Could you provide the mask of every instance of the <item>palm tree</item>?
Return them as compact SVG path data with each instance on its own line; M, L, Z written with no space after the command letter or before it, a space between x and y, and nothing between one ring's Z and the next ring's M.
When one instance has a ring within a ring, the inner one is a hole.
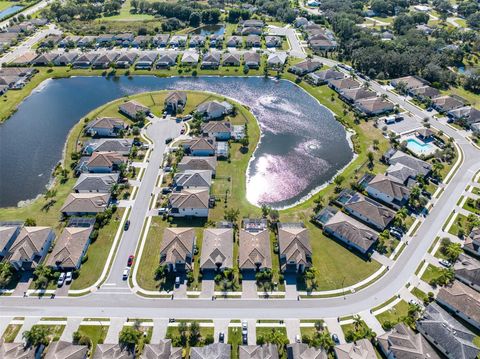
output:
M324 331L322 332L317 334L318 336L318 344L327 351L329 352L332 350L335 345L333 341L329 332L328 331Z
M9 262L5 261L4 262L0 262L0 288L2 288L8 285L12 279L13 275L13 267Z
M463 251L460 243L451 243L447 245L445 249L445 253L448 258L451 262L455 262Z

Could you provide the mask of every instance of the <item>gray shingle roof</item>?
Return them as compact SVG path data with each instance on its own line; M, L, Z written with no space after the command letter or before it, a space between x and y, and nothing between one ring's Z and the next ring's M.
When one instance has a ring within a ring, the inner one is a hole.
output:
M161 340L159 344L149 344L145 345L142 355L141 354L140 359L182 359L182 352L183 348L179 347L172 347L171 339L167 339Z
M262 345L250 345L246 346L246 345L239 346L239 359L278 359L279 357L277 346L273 344L266 344Z
M49 346L46 354L44 359L84 359L87 357L88 349L87 345L75 345L69 342L63 341L53 341Z
M82 173L78 179L73 189L75 191L82 192L84 191L86 192L93 191L91 192L109 193L111 190L114 184L118 182L119 174L117 173L98 174L90 173Z
M355 193L345 204L345 208L347 212L356 213L369 219L378 225L383 227L383 229L393 220L395 216L395 212L387 207L359 193Z
M240 230L239 249L239 265L240 269L256 269L258 264L259 268L272 268L272 261L270 247L270 242L269 233L267 229L262 230L254 233L242 229Z
M215 343L202 347L192 347L190 353L190 359L231 359L231 345L222 343Z
M428 174L432 170L432 165L427 162L420 159L414 157L401 151L397 151L389 158L389 163L392 165L399 163L412 169L419 175L420 174L424 176Z
M204 230L200 263L200 269L233 268L233 228L208 228Z

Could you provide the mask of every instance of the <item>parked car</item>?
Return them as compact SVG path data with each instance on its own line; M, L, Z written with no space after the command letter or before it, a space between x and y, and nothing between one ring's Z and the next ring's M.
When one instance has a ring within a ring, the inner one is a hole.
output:
M243 345L247 345L248 343L248 339L247 334L242 334L242 343Z
M57 282L57 286L59 287L63 286L63 285L65 281L65 276L66 276L64 272L61 272Z
M449 261L445 259L442 259L438 262L442 265L448 268L451 267L452 263Z
M166 214L168 212L168 208L163 207L158 209L158 214L161 215Z
M409 299L409 304L416 306L419 306L420 305L419 302L413 299L411 299L410 301Z
M170 137L165 140L165 144L168 144L172 142L173 140L174 139Z
M127 266L130 267L133 265L134 257L134 255L130 255L128 258L127 262Z
M245 321L242 321L242 334L247 334L248 332L248 325L247 321L243 320Z
M339 338L337 334L333 333L332 335L332 339L336 345L340 344L340 342Z
M400 240L402 237L403 236L402 233L401 233L397 231L392 229L391 231L390 229L390 234L396 238Z
M172 192L172 189L168 187L163 187L161 191L163 195L164 194L168 194Z
M225 337L223 332L220 332L219 335L219 341L220 343L224 343L224 339Z
M127 280L129 275L130 268L128 267L126 267L123 272L122 278L123 280Z
M193 116L192 115L188 115L184 117L183 116L183 121L187 121L193 118Z
M297 343L301 343L301 337L298 333L295 338L295 342Z
M67 272L66 275L65 280L66 284L70 284L72 282L73 278L73 274L70 270L70 272Z
M179 288L178 287L180 286L180 278L178 275L175 279L175 287Z
M129 228L130 224L130 220L127 220L125 223L124 227L124 231L127 231Z

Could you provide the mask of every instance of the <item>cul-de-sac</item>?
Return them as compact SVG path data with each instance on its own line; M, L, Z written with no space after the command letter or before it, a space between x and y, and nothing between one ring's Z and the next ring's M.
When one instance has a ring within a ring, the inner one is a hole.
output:
M0 0L0 359L480 359L480 2L471 0Z

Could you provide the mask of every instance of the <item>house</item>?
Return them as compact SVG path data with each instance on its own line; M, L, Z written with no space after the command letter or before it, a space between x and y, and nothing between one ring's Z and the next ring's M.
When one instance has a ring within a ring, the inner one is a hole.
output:
M306 76L306 80L311 83L318 86L321 85L326 84L328 81L333 80L339 80L344 78L345 76L343 73L332 69L328 69L328 70L319 71L312 73L307 74Z
M92 64L92 68L99 69L106 69L113 65L116 59L119 55L119 53L115 52L105 52L97 57L93 62Z
M299 76L302 76L315 71L322 67L322 63L318 61L307 59L307 60L300 62L289 67L288 71L295 74Z
M110 193L70 193L64 203L60 210L64 216L71 216L94 215L103 212L107 209L110 202Z
M199 188L201 189L185 189L179 192L172 193L169 199L170 214L174 217L208 217L209 209L209 202L210 198L208 189Z
M77 52L65 52L56 58L53 62L54 65L57 66L68 66L73 63L73 62L80 54Z
M471 130L474 135L479 135L480 133L480 123L475 123L471 125L470 126Z
M210 48L219 47L221 47L224 39L224 36L219 34L212 34L209 39Z
M181 61L182 64L190 66L195 66L198 64L199 60L199 54L193 51L185 51L182 56Z
M20 232L21 226L19 225L2 224L0 227L0 257L4 257L8 255L8 251L18 236Z
M85 36L83 37L77 41L77 47L82 48L89 47L93 47L93 46L96 41L96 37L94 36Z
M325 36L317 36L309 39L309 43L310 47L314 52L329 51L334 51L337 47L337 43L331 39Z
M237 47L241 47L243 42L243 38L240 36L232 36L228 38L227 43L226 42L227 47L232 48Z
M200 268L202 271L211 270L217 271L218 270L223 270L227 268L233 268L233 239L234 235L233 228L209 228L204 229L200 264Z
M453 283L447 286L440 288L436 299L438 303L448 310L451 313L453 313L474 327L480 330L480 293L459 281L454 281Z
M239 238L239 266L240 270L249 271L255 270L253 271L268 269L272 269L272 261L270 245L270 241L268 229L264 229L259 231L248 231L241 228Z
M249 47L261 47L261 37L257 35L248 35L246 38L246 46Z
M160 251L160 265L166 265L169 272L186 271L192 269L193 254L196 237L194 228L188 228L177 227L173 228L167 228L164 230L163 239Z
M265 36L265 43L267 48L281 47L282 43L282 38L279 36Z
M97 58L98 54L96 53L84 53L79 56L73 61L72 66L74 68L87 68L91 67L95 59Z
M355 102L354 105L356 109L367 116L374 116L384 114L393 111L395 107L393 103L384 99L380 97L375 97L373 98L362 99Z
M121 344L97 344L95 352L92 359L135 359L135 350L133 347L120 345Z
M57 359L61 358L68 359L86 359L89 349L87 345L79 345L73 344L66 341L61 340L57 341L53 341L48 345L48 349L43 359Z
M151 113L149 108L134 100L131 100L124 103L119 106L119 112L123 114L129 118L133 120L137 120L138 116L141 115L146 116Z
M266 25L265 24L263 20L255 19L247 19L249 20L245 20L239 25L242 25L244 27L253 27L262 28Z
M410 196L410 190L404 185L400 182L395 180L394 178L388 177L382 174L377 174L368 184L365 189L370 196L381 201L385 203L390 204L396 207L400 207L404 205L408 200Z
M394 218L396 213L387 207L359 193L356 193L348 199L344 206L346 212L356 218L370 225L379 231L383 231L391 222Z
M415 184L415 181L414 181L418 174L417 171L409 167L399 163L397 163L388 167L385 173L386 176L398 181L404 184L411 189L411 186Z
M37 66L48 66L52 64L53 64L53 62L59 55L58 53L48 52L46 53L41 54L32 61L32 65Z
M154 36L152 42L153 40L153 45L157 47L165 47L169 44L168 43L170 36L169 34L158 34Z
M416 358L441 359L441 358L425 338L420 334L415 333L410 327L403 323L398 323L392 330L377 337L378 345L382 353L388 358L394 359L411 358Z
M60 271L75 270L79 269L81 265L90 243L90 236L94 227L90 226L88 227L66 227L60 236L56 241L52 252L48 257L46 261L46 265Z
M454 97L450 96L446 95L448 96L441 96L437 97L432 100L432 107L438 111L442 113L448 113L448 112L465 106L465 104L460 100Z
M79 162L76 168L76 172L79 173L87 172L94 173L109 173L116 172L120 171L121 167L127 163L128 159L124 156L115 152L94 152L91 156L87 157L82 157Z
M96 39L96 44L100 46L107 46L113 45L114 41L114 35L110 34L100 34Z
M466 106L451 110L448 113L449 120L458 121L465 124L466 126L470 126L477 123L480 123L480 111L475 108L469 106Z
M88 122L85 128L85 133L93 137L95 136L100 137L118 137L123 130L124 132L127 128L127 124L122 119L110 117L100 117Z
M416 174L416 176L421 175L425 177L429 175L432 169L432 165L429 163L420 159L414 157L402 151L397 150L388 157L388 163L392 165L401 164L410 168L414 170Z
M24 342L20 342L6 343L3 338L0 341L0 358L9 359L35 359L40 358L42 354L42 350L37 347L31 346L26 346Z
M260 54L256 52L245 52L243 56L244 56L244 63L246 67L254 69L258 69L260 66Z
M468 237L465 239L463 247L464 251L476 256L480 256L480 228L478 227L472 229Z
M201 68L204 69L216 69L220 66L221 54L220 52L209 52L205 54L204 55L201 64Z
M189 47L191 48L194 47L200 47L204 46L205 42L206 39L204 35L194 35L190 37Z
M191 189L206 188L210 188L211 184L212 172L208 170L188 170L184 172L176 173L174 176L172 185L175 191L180 191L183 189Z
M82 173L76 182L72 190L77 193L110 193L114 185L118 183L119 175L118 173L95 174L91 173Z
M295 23L295 27L300 28L301 28L309 23L308 19L304 17L297 17L295 20L294 25Z
M83 155L89 156L96 152L115 152L124 156L128 156L131 150L133 143L133 139L120 139L103 138L99 139L96 139L86 142L82 150Z
M241 33L243 36L247 35L262 35L262 29L257 27L244 27L243 29L242 27Z
M227 141L231 139L232 135L232 126L230 122L226 121L218 121L213 122L209 122L201 125L202 136L214 138L218 141Z
M356 81L351 78L341 78L339 79L329 79L328 82L328 86L337 92L344 90L358 88L361 86L359 82Z
M219 119L233 112L233 106L229 103L225 101L219 102L215 100L211 101L208 101L201 104L197 107L195 111L202 116L206 121L210 120Z
M267 61L267 66L271 68L281 68L285 65L287 58L287 57L286 53L272 53L268 56Z
M282 272L303 272L312 265L312 251L308 231L302 223L277 223L278 232L279 254L280 260L280 264Z
M358 221L340 211L338 211L325 223L324 228L325 233L334 237L343 242L348 246L352 246L353 247L363 254L370 252L375 246L378 240L378 235L375 231Z
M274 344L264 344L262 345L242 345L238 347L239 355L239 359L279 359L278 347Z
M187 101L187 93L182 91L173 91L175 92L170 92L166 97L164 102L165 110L170 113L176 114L177 113L181 113L184 109L186 105Z
M225 66L240 66L241 61L240 59L240 55L238 54L227 53L223 56L223 60L222 65Z
M131 42L130 45L135 48L147 48L150 43L152 38L148 35L138 35L140 36L136 36Z
M367 339L360 339L355 342L351 343L347 343L338 345L334 347L335 359L351 359L355 358L370 359L377 359L376 352L371 342Z
M66 37L59 41L58 43L58 47L61 48L66 48L64 47L72 48L76 46L78 41L82 38L79 36L66 36Z
M157 69L161 68L165 68L167 69L171 67L176 65L178 55L174 53L164 53L166 54L161 54L156 64Z
M169 47L185 47L188 39L187 35L173 35L170 39L169 45L171 46Z
M430 343L433 346L445 356L450 359L460 359L475 358L480 354L480 350L473 342L476 335L469 330L451 316L436 303L430 303L426 308L421 319L416 322L417 329Z
M135 52L133 51L129 51L122 54L116 59L115 63L115 67L118 68L129 68L134 63L138 56L139 55Z
M151 52L147 52L141 53L136 63L135 64L135 69L146 70L150 70L153 66L154 63L157 58L158 54L156 52L150 51Z
M348 103L353 103L359 100L375 98L377 95L375 92L363 87L358 88L341 90L339 94L342 99Z
M287 345L286 349L287 353L287 358L290 359L328 359L328 355L326 351L322 348L309 347L309 345L302 343L293 343Z
M409 91L409 92L412 96L417 98L422 101L426 101L428 99L432 99L439 96L440 95L440 91L430 86L423 86L421 87L414 88Z
M179 347L173 347L170 339L161 339L159 344L145 344L142 355L141 354L140 359L182 359L182 352L183 348Z
M198 138L193 138L187 142L183 143L183 147L186 152L192 156L214 156L216 149L216 142L214 138L202 137L196 137Z
M231 359L231 345L223 343L214 343L201 347L191 347L190 352L189 359Z
M35 268L45 257L55 237L55 235L52 229L48 227L23 227L8 251L7 259L13 266L16 270L27 270Z
M406 90L411 90L416 88L423 87L429 85L429 83L425 80L419 77L415 76L407 76L405 77L398 78L390 81L390 85L396 88L403 88Z
M215 177L215 173L216 169L217 161L215 157L202 157L184 156L181 161L177 165L177 170L181 172L192 170L208 170L212 172L212 176Z
M480 292L480 261L470 256L463 254L461 254L455 263L454 267L455 273L455 278L474 289ZM1 237L1 231L0 233L0 239Z

